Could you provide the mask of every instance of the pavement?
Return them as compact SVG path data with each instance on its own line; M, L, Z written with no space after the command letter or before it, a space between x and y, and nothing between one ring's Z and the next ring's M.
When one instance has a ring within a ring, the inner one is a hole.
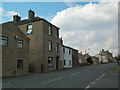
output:
M36 74L32 74L28 76L13 78L7 78L2 80L2 87L5 88L86 88L84 89L93 88L118 88L118 77L117 75L113 75L109 73L108 74L108 70L111 66L112 67L117 63L110 63L106 64L92 65L87 66L83 66L76 68L68 69L61 71L52 72L48 73Z

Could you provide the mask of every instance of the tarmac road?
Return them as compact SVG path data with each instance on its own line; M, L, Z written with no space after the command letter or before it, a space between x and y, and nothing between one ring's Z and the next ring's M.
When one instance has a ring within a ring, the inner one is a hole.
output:
M3 79L3 88L87 88L118 88L118 76L112 75L111 75L108 73L107 72L108 69L116 64L117 63L109 63L107 64L93 65L86 66L82 66L77 68L67 69L66 70L53 72L40 74L33 74L29 76L22 77L12 78Z

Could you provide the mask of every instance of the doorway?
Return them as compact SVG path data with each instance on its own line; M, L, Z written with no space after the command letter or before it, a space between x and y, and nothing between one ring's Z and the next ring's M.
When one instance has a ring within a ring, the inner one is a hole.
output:
M60 69L59 68L59 56L56 56L56 70Z

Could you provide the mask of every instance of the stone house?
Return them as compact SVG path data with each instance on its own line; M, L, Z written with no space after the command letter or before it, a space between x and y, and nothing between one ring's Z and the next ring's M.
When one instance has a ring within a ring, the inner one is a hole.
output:
M27 37L26 36L13 22L9 22L1 24L2 26L2 32L1 41L0 45L2 46L2 77L6 77L19 76L28 74L29 68L28 70L29 64L28 65L29 61L29 38Z
M30 10L28 12L28 19L23 20L22 21L18 15L15 15L14 18L14 22L26 36L30 39L29 48L29 72L47 72L57 70L59 70L59 63L61 63L59 54L60 54L59 50L59 46L62 45L62 41L59 37L59 28L52 24L46 20L42 18L38 17L35 17L35 15L34 11Z
M94 56L99 58L99 62L101 62L105 63L113 61L112 53L109 52L109 50L105 51L106 50L102 49L99 54L98 54Z
M79 62L78 60L79 66L84 60L85 62L85 57L82 53L78 53Z
M90 56L92 57L92 61L96 63L99 63L99 58L94 56Z
M71 48L72 50L72 67L77 67L78 65L78 50Z
M105 51L103 48L100 52L101 55L104 56L107 61L110 62L114 59L111 58L113 58L112 53L108 52L110 51L108 50Z

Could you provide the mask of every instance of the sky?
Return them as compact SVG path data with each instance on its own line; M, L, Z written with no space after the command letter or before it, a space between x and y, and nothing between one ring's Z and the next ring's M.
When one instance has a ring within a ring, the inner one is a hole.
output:
M5 22L10 21L13 19L13 15L19 14L18 15L23 19L27 19L28 17L28 10L31 9L35 12L35 15L43 18L47 20L53 24L60 28L60 37L64 38L63 39L64 45L69 46L83 52L84 53L86 49L90 48L90 49L86 51L92 55L94 55L98 54L101 49L109 50L116 55L117 55L118 51L118 10L117 3L115 2L101 2L104 0L97 2L67 2L64 0L64 2L2 2L2 6L0 8L0 23L4 23Z

